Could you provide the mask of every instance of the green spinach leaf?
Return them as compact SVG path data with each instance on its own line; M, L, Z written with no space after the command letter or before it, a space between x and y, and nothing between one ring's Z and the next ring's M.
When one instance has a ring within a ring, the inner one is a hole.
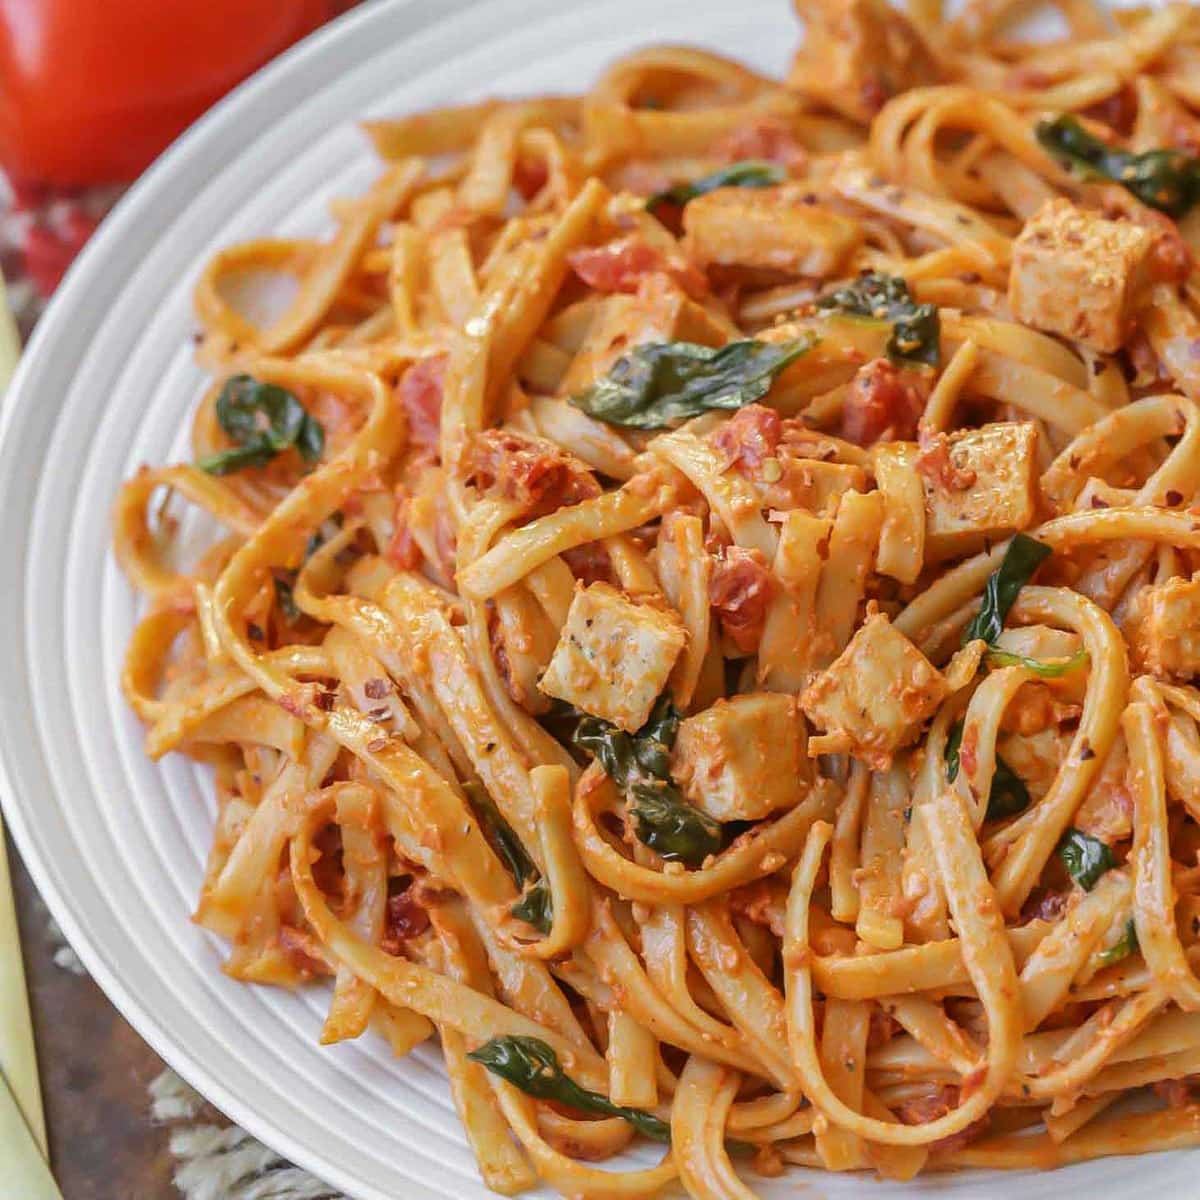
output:
M253 466L265 465L281 452L294 445L306 462L313 463L319 459L324 447L324 432L320 423L310 416L293 393L275 384L262 383L245 373L226 379L216 402L216 415L221 428L236 445L232 448L202 457L196 465L209 474L225 475Z
M1019 666L1029 670L1041 678L1060 678L1088 664L1090 660L1088 652L1082 649L1065 659L1052 661L1035 659L993 647L986 652L989 664L996 666Z
M661 1142L670 1142L670 1125L644 1110L617 1105L604 1095L581 1087L564 1072L552 1047L536 1037L511 1035L492 1039L468 1054L469 1058L533 1098L560 1103L578 1111L603 1116L616 1116L626 1121L645 1137Z
M1177 218L1186 214L1200 199L1200 159L1176 149L1156 149L1137 154L1110 146L1087 131L1075 116L1065 114L1040 121L1036 128L1036 135L1042 147L1085 179L1107 179L1124 187L1145 204Z
M778 373L815 344L811 337L777 343L743 339L715 348L687 342L651 342L638 345L618 360L609 373L584 392L571 398L571 403L599 421L630 428L663 429L710 410L736 410L765 397Z
M1122 935L1118 940L1098 955L1099 961L1107 966L1119 962L1138 951L1139 943L1134 920L1130 918L1127 922Z
M999 755L997 755L990 790L986 816L987 820L998 820L1024 811L1029 805L1030 797L1025 784Z
M678 183L649 197L646 202L646 209L652 212L663 203L681 207L697 197L718 189L728 187L763 188L783 182L788 178L785 168L776 163L759 160L742 160L691 182Z
M997 753L990 790L986 816L987 820L995 820L1014 815L1027 808L1030 800L1028 791L1022 780ZM960 767L961 742L965 723L959 720L949 731L944 752L948 781L952 783L957 777Z
M840 314L891 323L892 331L886 347L887 355L895 361L916 362L936 366L940 360L940 316L937 307L931 304L917 304L913 299L904 278L866 271L853 282L818 299L817 308L819 312Z
M293 586L296 576L295 572L278 571L273 576L273 583L277 603L287 625L294 625L301 620L303 614L294 598Z
M1021 588L1027 584L1040 564L1052 553L1050 547L1022 533L1016 533L1010 542L1000 566L989 578L985 588L981 609L965 629L961 640L964 646L973 640L982 639L990 645L994 644L1003 629L1005 619Z
M489 844L510 872L518 888L523 890L522 896L510 909L511 915L525 921L545 935L549 933L553 920L552 896L545 880L541 879L536 865L518 836L482 785L469 781L464 787L471 807Z
M625 798L634 836L664 859L695 867L723 847L723 832L720 823L688 804L671 780L669 770L670 753L681 717L665 693L658 701L646 724L633 736L606 721L590 715L581 718L573 737L574 743L597 758Z
M1117 864L1109 846L1103 841L1075 828L1068 828L1058 847L1058 853L1070 877L1085 890L1091 890L1104 873Z
M527 888L523 895L510 909L511 915L525 922L543 934L549 934L553 924L553 899L547 880L540 878Z

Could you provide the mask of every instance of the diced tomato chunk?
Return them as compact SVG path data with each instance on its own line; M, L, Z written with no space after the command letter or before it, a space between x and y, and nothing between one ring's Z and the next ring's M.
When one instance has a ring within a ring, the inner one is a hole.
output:
M927 1124L946 1115L960 1104L960 1087L948 1084L926 1095L902 1101L895 1109L897 1115L903 1123L911 1125ZM986 1131L990 1123L990 1116L986 1115L957 1133L931 1143L930 1150L946 1152L961 1149Z
M712 148L713 155L723 161L732 163L751 159L771 161L786 166L792 173L798 173L806 166L808 158L806 151L797 141L787 123L776 117L767 116L738 127L717 141Z
M410 443L418 446L436 449L440 441L440 424L446 357L445 355L421 358L406 370L399 383L398 392L399 398L408 418L408 434Z
M713 441L725 456L729 465L755 472L766 459L775 455L782 435L782 420L778 412L763 405L750 404L738 411L731 420L714 434Z
M896 366L887 359L879 358L869 362L859 369L851 383L843 409L841 434L845 439L861 446L868 446L882 439L895 440L912 440L929 391L929 383L923 373Z
M1033 920L1058 921L1066 910L1069 893L1035 889L1023 907L1020 914L1021 924Z
M522 157L517 160L513 174L513 186L526 202L533 200L546 184L549 176L544 160Z
M484 491L496 491L504 497L519 501L528 512L550 512L562 506L577 503L600 493L599 485L586 465L548 440L511 430L491 429L476 435L463 455L466 478Z
M1083 109L1081 115L1103 123L1115 132L1123 137L1131 133L1137 113L1137 97L1133 88L1127 83L1123 83L1117 90L1103 100Z
M407 888L388 898L386 906L384 933L379 946L387 953L397 956L401 953L405 943L428 929L430 925L429 916L416 895L416 884L410 884Z
M597 582L615 583L615 578L610 557L602 542L592 542L566 550L561 556L576 579L587 587Z
M385 556L389 562L403 570L412 570L419 566L422 556L412 533L409 517L411 506L411 498L405 489L398 487L394 513L394 532L385 552Z
M769 568L761 552L730 545L716 561L710 581L710 602L718 614L725 632L741 652L749 654L756 650L761 639L768 606L774 590Z
M1163 1080L1152 1083L1151 1087L1155 1094L1171 1108L1178 1108L1185 1107L1192 1103L1190 1085L1194 1077Z
M663 257L658 250L638 238L626 238L600 246L581 248L569 253L568 260L573 270L589 286L602 292L635 292L642 277L663 267Z
M646 276L656 273L666 274L694 299L708 294L708 282L703 272L680 254L668 255L637 237L627 237L604 245L576 249L567 258L576 275L591 288L604 293L635 293Z

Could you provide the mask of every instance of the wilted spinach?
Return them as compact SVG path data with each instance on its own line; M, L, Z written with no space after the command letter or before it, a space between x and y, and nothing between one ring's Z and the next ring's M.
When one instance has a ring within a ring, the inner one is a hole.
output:
M664 859L695 867L723 847L722 825L688 803L670 779L669 759L681 716L665 693L658 701L646 724L633 736L597 717L587 715L580 720L573 738L575 744L594 755L626 798L631 826L636 837Z
M324 446L324 432L320 423L310 416L293 393L278 385L260 382L245 373L226 379L216 402L216 415L222 430L236 443L235 447L202 457L196 465L209 474L225 475L253 466L262 466L293 445L307 463L314 463L319 459Z
M715 348L687 342L651 342L638 345L618 360L609 373L581 394L571 398L571 402L591 416L606 423L641 429L663 429L710 410L736 410L765 397L777 375L815 343L807 337L778 343L744 339Z
M1030 797L1024 782L997 753L991 785L985 819L995 820L1014 815L1028 807ZM950 729L945 748L945 758L948 782L954 782L959 772L961 742L965 723L959 721Z
M989 578L986 585L980 610L964 630L962 641L963 646L976 639L982 639L992 646L1003 630L1006 617L1022 587L1028 583L1039 566L1051 553L1050 547L1023 533L1016 533L1010 542L1000 566Z
M834 313L891 323L892 331L886 346L887 355L894 360L921 363L936 366L940 359L940 318L937 306L930 304L916 304L904 279L875 272L864 272L853 282L818 299L817 310L824 313Z
M1058 855L1071 878L1086 890L1091 890L1104 873L1117 864L1109 846L1103 841L1075 828L1068 828L1058 847Z
M649 197L646 202L646 210L653 211L664 203L682 207L691 200L715 190L728 187L762 188L783 182L788 177L785 169L778 164L760 160L742 160L693 181L678 183Z
M1065 114L1040 121L1036 128L1036 136L1043 147L1084 179L1107 179L1124 187L1145 204L1177 218L1186 214L1200 199L1200 159L1176 149L1156 149L1137 154L1110 146L1086 130L1076 117Z
M644 1110L617 1105L604 1095L581 1087L564 1072L552 1047L540 1039L530 1036L510 1035L492 1039L469 1053L468 1057L528 1095L537 1099L555 1102L581 1112L618 1117L626 1121L645 1137L662 1142L670 1142L670 1125Z
M549 933L553 920L552 898L547 882L540 877L537 867L518 836L485 789L474 782L464 785L470 805L490 846L505 865L523 894L510 910L511 914L545 934Z

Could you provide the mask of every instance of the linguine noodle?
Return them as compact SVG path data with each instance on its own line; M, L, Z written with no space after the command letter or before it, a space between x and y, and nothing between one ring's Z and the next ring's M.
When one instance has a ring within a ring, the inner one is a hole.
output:
M543 1181L569 1197L648 1198L675 1181L701 1200L734 1200L793 1165L908 1179L925 1170L1037 1167L1200 1144L1200 690L1200 275L1200 15L1185 5L1112 14L1084 0L1058 0L1069 36L1053 43L1021 41L1014 0L973 0L952 20L935 0L796 0L807 31L783 83L701 50L659 45L619 59L585 95L488 102L367 124L383 167L368 193L336 201L328 240L263 238L216 253L197 283L198 357L214 377L192 420L193 462L142 469L119 494L115 553L145 603L122 678L153 758L178 750L212 767L218 814L196 921L228 942L231 977L290 988L326 977L333 988L322 1043L378 1032L397 1056L437 1035L458 1111L487 1186L510 1195ZM231 298L246 276L295 284L284 312L262 325ZM190 563L171 539L181 502L208 513L222 532ZM659 1143L654 1156L610 1163L638 1139Z

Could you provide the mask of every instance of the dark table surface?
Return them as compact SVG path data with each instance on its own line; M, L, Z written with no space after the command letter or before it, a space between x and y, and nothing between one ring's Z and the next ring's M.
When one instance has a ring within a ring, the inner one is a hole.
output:
M52 933L48 912L14 848L9 849L33 1018L53 1169L65 1200L172 1200L179 1195L170 1181L174 1167L169 1149L169 1131L151 1121L149 1086L165 1065L131 1028L88 976L75 974L53 961L60 944Z

